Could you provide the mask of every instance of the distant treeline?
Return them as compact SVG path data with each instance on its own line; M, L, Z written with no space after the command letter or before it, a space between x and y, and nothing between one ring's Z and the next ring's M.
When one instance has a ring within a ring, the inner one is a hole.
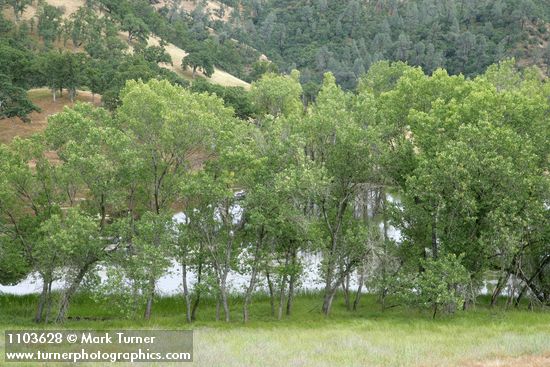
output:
M388 0L365 1L353 0L332 1L328 0L305 1L285 0L258 1L254 0L222 0L234 8L229 24L217 21L214 28L256 48L264 53L286 73L297 67L301 72L303 84L311 81L319 84L325 71L331 71L342 86L348 89L354 88L360 75L369 69L372 64L380 60L407 61L410 65L421 66L428 74L441 66L451 74L480 75L489 65L508 57L527 60L529 64L550 65L550 45L544 49L543 44L550 39L548 28L550 6L546 0L412 0L408 1Z

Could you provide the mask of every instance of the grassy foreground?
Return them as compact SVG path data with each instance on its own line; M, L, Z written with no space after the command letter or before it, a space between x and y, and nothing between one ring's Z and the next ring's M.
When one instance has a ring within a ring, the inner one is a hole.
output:
M268 299L258 295L251 309L252 321L246 325L242 324L241 309L242 300L237 297L232 299L233 322L214 322L215 305L211 302L203 304L198 313L199 320L194 324L194 362L186 365L194 366L436 366L550 366L550 311L506 310L502 307L490 309L482 304L472 310L432 320L429 314L397 307L382 312L372 296L364 296L360 309L355 312L347 312L339 297L331 317L325 318L319 313L320 295L304 294L296 298L294 314L279 321L272 319ZM179 297L164 297L156 300L151 321L124 319L115 313L111 304L95 303L85 296L78 296L70 311L71 318L61 328L78 329L189 329L183 318L183 303ZM37 328L31 321L37 296L16 296L0 295L0 365L4 365L4 329ZM48 325L47 328L56 329L60 325ZM11 365L26 366L31 364L16 363Z

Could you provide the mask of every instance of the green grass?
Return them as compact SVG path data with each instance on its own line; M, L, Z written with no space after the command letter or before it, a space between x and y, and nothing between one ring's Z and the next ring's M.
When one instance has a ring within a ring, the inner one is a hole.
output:
M195 362L188 365L205 366L450 366L472 365L476 361L486 361L527 356L548 356L550 352L550 313L542 310L530 311L525 308L506 310L501 306L491 309L483 304L477 306L475 310L461 311L451 316L441 316L432 321L430 313L396 307L382 312L374 296L363 296L361 308L356 312L348 312L339 297L330 318L319 313L320 299L319 294L302 294L296 299L294 313L280 321L271 318L268 297L257 295L251 308L252 321L246 325L242 323L241 311L242 299L236 296L231 299L232 322L214 322L215 303L208 299L199 309L197 322L191 326L195 336L194 356ZM151 321L124 319L115 313L109 303L94 304L85 294L75 299L69 315L95 319L70 320L60 327L71 329L180 329L188 329L183 313L184 306L180 297L164 297L156 300ZM37 296L14 296L2 295L0 299L0 329L36 328L32 321ZM0 366L3 361L3 332L0 341ZM39 328L59 328L59 325L50 324ZM481 302L486 303L488 299L482 298Z

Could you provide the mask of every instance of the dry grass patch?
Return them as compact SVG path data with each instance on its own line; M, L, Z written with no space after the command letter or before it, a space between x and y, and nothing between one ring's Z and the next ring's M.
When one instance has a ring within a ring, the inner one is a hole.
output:
M10 143L16 136L23 137L28 137L35 133L43 131L46 127L48 117L62 111L65 106L72 106L75 104L70 101L66 92L54 102L49 90L45 88L29 90L29 97L35 104L41 108L41 112L34 112L29 115L32 123L23 123L19 118L0 119L0 143ZM93 98L91 93L87 91L78 91L75 102L86 102L93 103L98 106L101 104L101 97L97 95Z

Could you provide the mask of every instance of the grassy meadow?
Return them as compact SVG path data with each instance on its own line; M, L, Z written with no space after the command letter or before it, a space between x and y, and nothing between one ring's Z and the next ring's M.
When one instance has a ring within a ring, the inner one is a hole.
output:
M506 310L503 304L491 309L485 305L488 299L482 298L475 309L449 316L439 316L432 321L430 313L396 307L382 311L374 296L363 296L361 307L355 312L347 311L340 296L330 317L324 317L320 312L320 299L318 294L301 294L296 300L293 314L279 321L271 317L268 297L257 295L251 309L252 322L242 324L241 308L242 300L238 296L231 299L233 322L215 322L215 303L207 300L199 307L198 319L191 327L185 323L183 301L178 297L162 297L155 301L152 319L148 322L138 319L126 319L117 314L109 303L95 303L84 295L80 295L71 307L70 318L61 328L78 329L194 329L194 361L191 366L426 366L550 366L550 313L539 310L531 311L526 308ZM1 295L0 300L0 328L2 332L0 339L0 366L3 362L4 330L33 328L37 327L32 321L36 300L36 295L22 296ZM50 324L39 328L57 329L60 325ZM34 366L41 365L17 363L18 366Z

